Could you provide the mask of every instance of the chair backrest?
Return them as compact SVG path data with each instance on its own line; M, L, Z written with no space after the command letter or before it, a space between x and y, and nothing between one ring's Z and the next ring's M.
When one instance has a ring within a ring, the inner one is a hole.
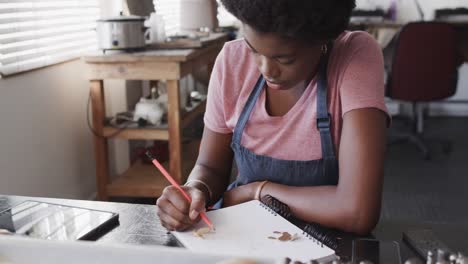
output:
M422 101L429 101L443 99L451 96L455 93L458 77L459 55L457 47L457 42L456 31L450 24L435 22L416 22L405 25L399 34L393 59L392 67L386 89L387 96L396 99L415 102Z

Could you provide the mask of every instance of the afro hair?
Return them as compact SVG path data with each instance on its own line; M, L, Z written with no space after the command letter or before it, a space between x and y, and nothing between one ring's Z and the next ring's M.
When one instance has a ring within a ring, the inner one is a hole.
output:
M355 0L220 0L225 8L242 22L248 25L257 31L265 33L276 33L284 37L314 42L333 40L347 28L352 11L355 6Z

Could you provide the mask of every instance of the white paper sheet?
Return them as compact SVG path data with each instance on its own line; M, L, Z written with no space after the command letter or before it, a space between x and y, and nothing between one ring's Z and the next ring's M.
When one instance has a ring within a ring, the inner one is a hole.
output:
M207 226L202 220L194 228L184 232L172 232L183 245L194 252L199 252L224 254L244 256L251 256L279 258L289 257L293 260L297 260L308 263L312 259L333 259L335 252L331 249L322 244L310 239L297 227L282 217L274 214L258 201L254 200L249 202L230 207L208 212L206 214L208 218L212 221L217 231L206 234L203 238L195 236L192 231ZM275 234L274 231L287 232L292 235L297 234L299 239L292 241L281 241L277 239L271 239L268 237L277 237L281 234Z

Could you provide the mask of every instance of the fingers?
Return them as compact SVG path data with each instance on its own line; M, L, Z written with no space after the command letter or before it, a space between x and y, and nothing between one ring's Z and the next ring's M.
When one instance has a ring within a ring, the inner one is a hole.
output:
M192 199L190 204L178 189L172 186L169 186L164 189L163 193L156 203L158 209L157 213L163 226L171 231L175 230L180 231L186 229L199 221L199 213L205 211L205 198L202 192L192 187L183 187Z
M191 191L190 195L192 199L189 210L189 216L192 221L194 221L198 219L200 213L206 211L205 207L206 203L205 197L203 193L197 189L193 188Z
M183 214L177 210L174 206L167 201L161 203L158 198L158 207L157 214L163 227L171 231L182 231L193 225L193 223L188 216Z
M161 196L156 203L158 209L157 213L162 225L166 228L170 230L181 230L185 229L193 224L188 215L190 204L175 187L170 186L165 188Z
M184 227L189 226L193 223L192 222L189 217L187 213L182 212L173 205L169 200L165 199L158 199L157 203L158 207L158 215L162 219L167 219L169 225L174 228L174 229L179 230ZM171 218L165 218L166 215L170 217Z

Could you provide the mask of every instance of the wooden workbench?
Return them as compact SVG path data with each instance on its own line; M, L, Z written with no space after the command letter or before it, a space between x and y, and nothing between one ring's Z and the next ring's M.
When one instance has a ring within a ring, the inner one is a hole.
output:
M168 184L164 178L150 165L145 165L140 162L136 162L122 175L118 176L116 180L110 182L107 140L111 137L127 139L154 140L169 140L169 164L164 164L169 170L172 176L181 184L185 181L195 161L182 157L182 152L181 130L205 110L205 101L189 112L180 109L180 91L179 82L183 77L207 67L210 72L215 59L227 38L225 34L219 34L215 41L211 41L206 46L195 49L150 50L130 53L124 52L109 54L98 53L87 55L82 58L87 66L87 74L90 84L93 124L96 135L94 137L98 199L107 200L109 196L144 197L158 197ZM115 135L119 129L105 124L106 117L104 93L104 79L141 80L162 80L167 82L168 96L168 128L132 128L126 129ZM196 153L197 145L186 152Z

